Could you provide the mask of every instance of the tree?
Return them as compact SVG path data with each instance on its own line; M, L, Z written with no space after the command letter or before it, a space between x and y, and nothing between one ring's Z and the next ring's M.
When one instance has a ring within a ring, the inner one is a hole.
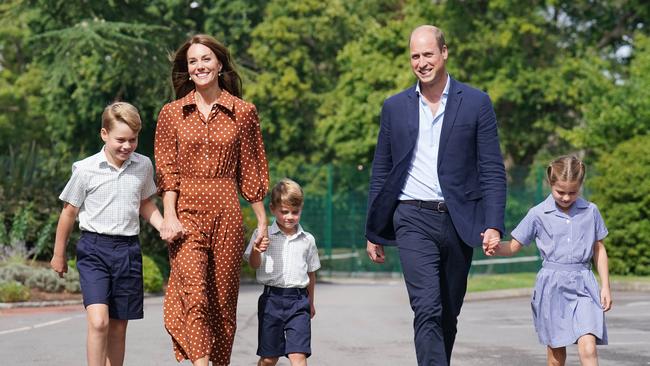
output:
M317 160L336 161L364 167L370 165L379 127L379 113L384 99L412 84L414 79L409 70L407 51L409 33L413 27L423 21L408 14L414 6L409 4L383 8L376 18L370 17L364 20L363 31L360 36L345 45L338 54L336 61L340 72L333 90L324 94L318 113L316 125L316 137L319 149L313 153Z
M620 143L639 135L648 134L650 130L650 37L638 32L633 39L633 47L626 75L607 73L603 67L591 69L591 74L601 75L605 82L597 83L592 83L592 98L584 101L581 107L583 122L565 133L566 138L579 148L594 151L597 155L608 152Z
M268 3L263 22L254 29L250 52L254 59L258 72L253 82L246 87L246 95L258 106L270 160L289 162L285 166L308 160L315 148L314 125L317 111L324 93L328 92L334 85L337 77L336 55L354 33L357 25L342 1L323 2L316 0L310 0L298 2L287 0L273 0Z
M596 165L598 175L588 182L588 186L593 189L593 201L597 203L610 233L606 241L606 245L610 259L610 272L618 274L650 275L650 184L650 135L643 135L631 139L620 144L610 152L603 154L599 159Z

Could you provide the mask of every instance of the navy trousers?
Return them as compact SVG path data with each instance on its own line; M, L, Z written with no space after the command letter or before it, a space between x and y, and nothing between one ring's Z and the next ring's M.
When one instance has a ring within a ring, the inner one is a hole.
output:
M457 318L460 312L467 286L467 278L471 262L473 249L461 241L448 213L404 204L400 204L396 209L393 219L396 235L397 246L412 310L414 314L414 337L418 366L449 365L457 330Z

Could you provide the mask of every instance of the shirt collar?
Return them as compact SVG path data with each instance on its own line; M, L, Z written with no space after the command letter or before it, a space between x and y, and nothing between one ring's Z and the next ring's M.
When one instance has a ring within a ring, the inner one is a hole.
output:
M269 230L269 235L282 234L280 235L288 236L283 232L282 232L278 225L276 221L274 220L268 230ZM295 236L296 237L301 234L304 233L302 226L298 223L297 230Z
M559 211L557 208L555 201L552 195L553 194L549 194L542 204L542 208L544 213L550 213L555 211ZM575 208L579 209L583 209L588 208L589 202L582 198L583 197L578 197L570 209L571 210Z
M233 113L234 107L235 97L225 90L223 88L216 102L216 104L224 107ZM196 101L195 96L196 90L193 90L190 92L181 99L182 107L192 106L196 106Z
M105 149L105 144L101 149L99 153L97 155L97 162L100 167L104 164L107 166L112 166L108 161L106 156ZM127 160L124 161L122 165L118 170L126 169L130 164L137 161L134 156L135 152L132 152L127 159Z
M441 100L446 100L448 96L450 87L450 76L451 75L447 74L447 79L445 87L442 94ZM416 86L415 91L419 98L422 99L420 93L420 84L419 80L416 84Z

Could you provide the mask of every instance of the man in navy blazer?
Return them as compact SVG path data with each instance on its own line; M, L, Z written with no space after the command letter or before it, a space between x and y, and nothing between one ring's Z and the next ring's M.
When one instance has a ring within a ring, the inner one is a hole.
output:
M418 365L449 365L457 328L457 318L464 300L473 247L486 246L491 237L499 238L504 231L504 215L506 195L506 178L498 137L495 113L489 95L451 78L444 67L449 53L442 32L434 26L426 25L417 28L412 32L409 45L412 70L419 81L416 85L387 99L382 107L380 128L370 182L366 231L368 256L376 263L384 263L384 245L397 245L411 306L414 312L414 337Z

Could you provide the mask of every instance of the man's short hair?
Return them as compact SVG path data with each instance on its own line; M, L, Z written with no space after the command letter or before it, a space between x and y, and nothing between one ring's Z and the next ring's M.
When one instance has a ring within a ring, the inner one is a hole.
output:
M409 38L409 44L410 46L410 41L413 35L416 31L424 30L424 29L428 30L432 32L435 38L440 51L442 52L444 46L446 46L446 42L442 30L432 25L422 25L417 27L411 32L411 36Z

